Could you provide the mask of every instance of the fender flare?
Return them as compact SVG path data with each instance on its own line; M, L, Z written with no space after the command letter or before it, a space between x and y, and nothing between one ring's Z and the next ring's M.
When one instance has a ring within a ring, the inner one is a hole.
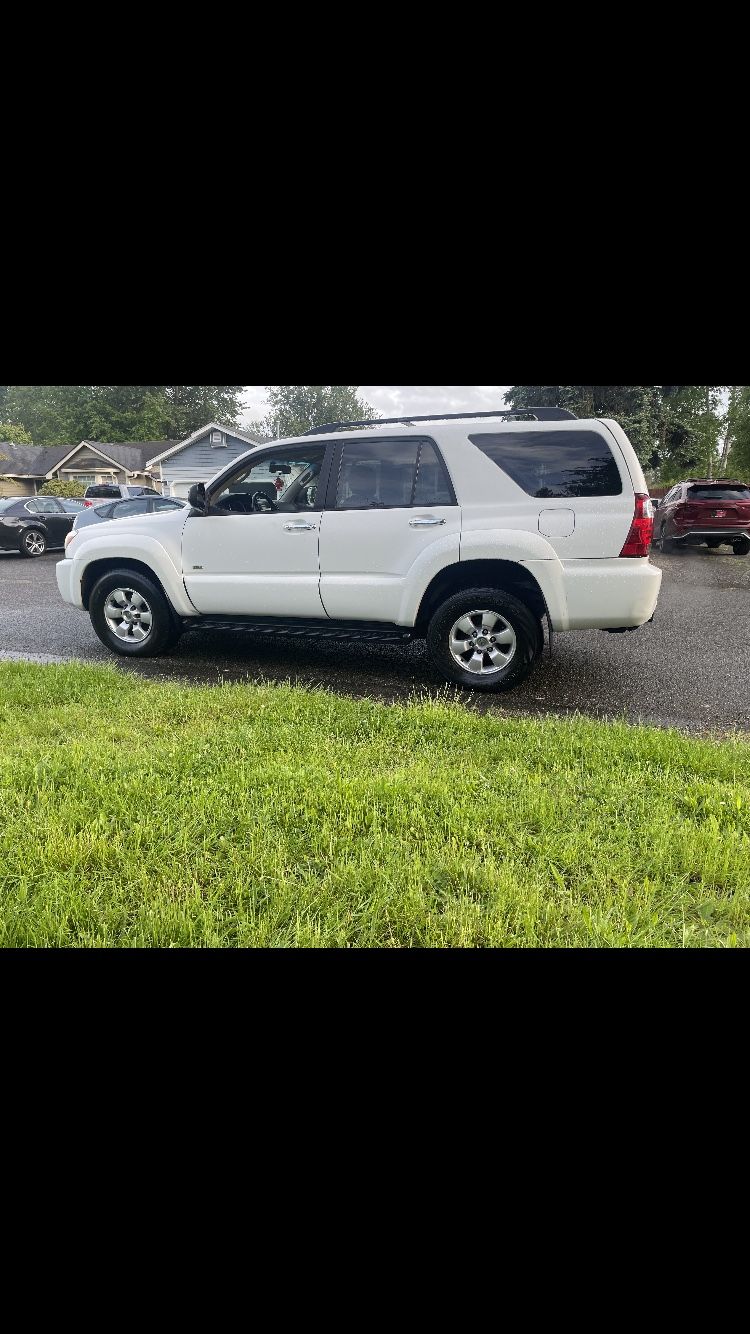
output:
M176 613L181 616L196 616L197 612L186 592L181 573L177 568L162 543L152 537L135 533L129 533L119 542L110 534L100 536L93 534L81 546L72 559L73 568L72 587L76 606L83 608L83 582L86 572L92 565L101 560L126 562L130 560L138 561L149 569L161 584Z

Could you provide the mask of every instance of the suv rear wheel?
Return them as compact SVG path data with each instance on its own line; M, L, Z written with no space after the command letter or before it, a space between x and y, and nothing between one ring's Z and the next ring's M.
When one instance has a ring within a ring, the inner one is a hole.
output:
M128 569L109 571L98 580L91 592L89 603L89 612L95 632L104 645L120 655L133 657L154 656L164 652L175 645L181 633L163 592L147 577Z
M501 589L477 588L456 594L440 606L433 616L427 635L428 650L435 666L443 676L465 688L484 691L505 691L515 688L529 675L543 648L544 638L541 624L526 605Z
M735 555L742 556L750 554L750 539L746 538L741 538L740 540L734 543L733 550Z

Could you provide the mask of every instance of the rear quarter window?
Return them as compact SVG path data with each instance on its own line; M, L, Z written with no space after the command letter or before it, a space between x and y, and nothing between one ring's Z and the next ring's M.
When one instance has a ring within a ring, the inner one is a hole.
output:
M605 439L597 432L589 430L571 431L548 431L530 430L521 432L483 433L469 436L470 441L531 497L542 499L561 498L590 498L621 495L623 490L622 481L616 461Z

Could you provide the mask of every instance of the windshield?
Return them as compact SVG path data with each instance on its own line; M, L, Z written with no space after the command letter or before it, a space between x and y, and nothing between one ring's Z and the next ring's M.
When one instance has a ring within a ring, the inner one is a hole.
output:
M695 501L743 501L750 500L750 486L696 486L689 488L688 499Z
M0 513L17 504L20 498L16 497L6 498L0 499Z

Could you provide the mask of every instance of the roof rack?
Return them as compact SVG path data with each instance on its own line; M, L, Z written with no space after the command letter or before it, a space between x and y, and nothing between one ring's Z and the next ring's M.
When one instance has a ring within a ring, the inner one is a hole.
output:
M493 418L530 418L537 421L556 421L576 419L576 414L562 408L532 407L527 409L509 410L498 410L489 412L422 415L406 415L388 419L381 418L359 421L338 422L314 427L305 434L309 436L367 427L389 425L410 425L421 422L454 421Z

